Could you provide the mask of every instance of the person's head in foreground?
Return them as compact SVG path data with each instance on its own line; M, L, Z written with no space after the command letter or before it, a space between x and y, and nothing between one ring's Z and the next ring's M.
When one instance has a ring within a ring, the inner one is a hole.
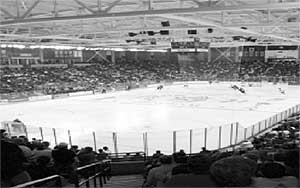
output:
M252 181L251 177L252 175L252 170L251 168L245 159L241 157L227 157L229 158L224 158L213 163L210 168L210 172L212 176L212 177L218 186L227 187L242 187L251 185Z

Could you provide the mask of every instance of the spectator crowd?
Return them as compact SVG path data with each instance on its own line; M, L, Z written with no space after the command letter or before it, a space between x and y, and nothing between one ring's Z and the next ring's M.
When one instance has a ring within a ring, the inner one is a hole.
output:
M164 155L159 150L151 157L145 161L145 170L143 187L299 187L299 178L300 112L279 123L267 132L244 142L234 149L225 151L218 150L210 151L203 147L201 152L194 154L187 154L182 150L171 155ZM17 185L22 183L47 177L58 173L62 178L65 185L74 183L75 179L75 169L95 162L111 159L112 155L108 147L105 146L96 152L92 147L85 147L80 149L75 145L69 146L65 143L60 143L52 149L49 142L33 139L30 141L24 136L15 136L9 137L5 130L1 128L1 187L7 187ZM131 161L136 157L140 160L145 159L140 155L131 156L127 152L123 160ZM81 177L85 177L87 172L82 171Z
M64 67L28 67L20 69L4 68L0 70L0 94L4 94L16 92L20 93L27 92L39 91L44 94L69 93L67 92L94 90L104 90L119 89L118 87L126 88L133 83L154 83L168 80L175 81L212 80L239 80L237 79L246 80L259 81L265 78L269 81L279 81L281 77L283 81L287 81L286 76L299 81L299 62L277 62L273 63L257 62L248 62L236 63L219 61L213 62L206 62L198 61L187 63L180 63L171 61L152 61L148 60L142 61L128 61L124 59L119 59L114 63L106 61L87 64L84 66L69 65Z
M75 178L75 168L100 161L106 160L110 158L110 150L105 146L97 152L90 147L86 147L79 149L77 145L72 145L69 149L67 143L60 143L52 149L49 142L34 139L30 142L27 137L23 136L15 137L17 136L8 137L8 136L5 130L1 129L1 187L9 187L13 186L34 180L40 179L56 174L60 175L65 185L74 184Z
M151 160L147 161L146 168L144 187L275 187L299 187L299 151L300 141L299 137L300 117L299 113L282 122L270 131L258 137L253 138L252 141L246 141L240 145L240 147L232 151L209 151L204 148L200 153L196 154L188 155L182 150L170 156L164 155L158 150L153 156Z

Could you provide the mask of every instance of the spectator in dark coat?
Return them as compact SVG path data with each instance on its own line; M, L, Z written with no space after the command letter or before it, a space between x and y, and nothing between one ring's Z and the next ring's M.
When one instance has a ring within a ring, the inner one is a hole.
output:
M252 170L251 168L245 159L241 157L228 157L215 162L210 168L210 172L213 178L218 186L227 187L241 187L250 186L252 182Z
M52 151L52 155L54 162L54 164L55 168L60 175L64 177L69 179L70 183L74 181L74 175L76 167L75 162L75 158L76 156L74 152L70 150L68 150L68 145L65 143L60 143L57 148Z
M13 186L24 183L32 180L31 179L31 178L27 171L26 172L23 168L23 163L27 162L27 161L22 151L17 145L3 140L1 140L1 187L8 187Z
M188 162L188 166L190 170L191 173L187 174L181 174L173 175L164 185L164 187L216 187L216 184L209 174L209 169L211 162L211 160L209 156L204 154L200 154L200 155L192 157Z

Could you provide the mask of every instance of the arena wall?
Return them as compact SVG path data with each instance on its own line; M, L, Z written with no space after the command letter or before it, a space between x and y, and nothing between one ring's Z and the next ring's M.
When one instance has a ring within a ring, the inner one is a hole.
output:
M69 93L69 96L79 96L92 95L93 93L93 91L82 91L78 92L75 92Z
M45 95L43 96L33 96L28 98L30 102L31 101L37 101L48 100L52 99L52 95Z

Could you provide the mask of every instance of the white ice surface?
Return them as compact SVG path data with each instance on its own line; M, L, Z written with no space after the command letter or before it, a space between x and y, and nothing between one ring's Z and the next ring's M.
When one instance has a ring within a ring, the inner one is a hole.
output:
M189 87L183 87L183 85L167 86L162 90L156 90L156 88L150 88L104 94L75 97L44 101L28 102L0 105L0 121L18 119L23 121L28 127L29 136L33 136L38 137L39 134L36 127L44 127L44 136L53 143L52 132L51 128L57 128L58 141L68 141L67 129L71 129L73 144L84 145L92 145L93 141L91 131L95 131L98 146L108 145L112 148L111 132L118 132L118 139L119 151L130 151L143 150L142 137L142 132L148 132L149 147L150 151L157 149L164 148L163 151L168 152L172 150L172 130L179 130L177 142L178 148L182 145L182 148L188 149L189 140L185 138L189 136L188 129L194 129L194 135L198 131L202 132L202 128L207 127L215 133L218 129L212 127L227 125L234 122L239 122L242 126L246 127L258 122L286 109L300 103L300 87L296 86L263 84L263 87L245 87L246 94L243 94L230 88L232 83L220 83L216 84L189 84ZM285 95L279 92L279 87L285 90ZM180 143L182 139L186 139L184 144ZM215 137L218 135L211 133L211 137ZM194 149L198 150L199 146Z

